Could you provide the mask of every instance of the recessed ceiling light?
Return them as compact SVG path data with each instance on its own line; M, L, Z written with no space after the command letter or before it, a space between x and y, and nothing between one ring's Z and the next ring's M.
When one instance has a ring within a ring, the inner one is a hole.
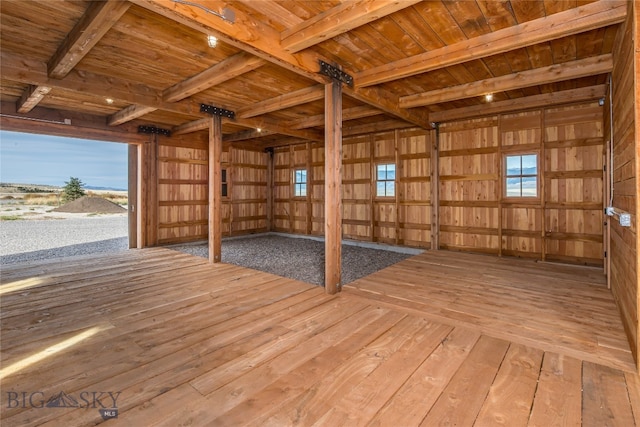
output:
M209 47L211 48L215 48L217 46L218 38L212 35L208 35L207 38L207 42Z
M262 130L261 128L260 128L258 128L256 129L259 134Z
M485 99L487 102L491 102L493 99L493 94L490 93L485 95Z
M106 98L105 101L105 102L110 105L114 103L114 99L110 98Z

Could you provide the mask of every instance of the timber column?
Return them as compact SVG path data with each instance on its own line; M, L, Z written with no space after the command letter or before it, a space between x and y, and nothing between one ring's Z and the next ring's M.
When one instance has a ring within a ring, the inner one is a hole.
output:
M341 199L342 161L342 87L340 81L335 81L325 85L325 291L329 294L334 294L340 291L341 285L341 249L342 227L342 203Z

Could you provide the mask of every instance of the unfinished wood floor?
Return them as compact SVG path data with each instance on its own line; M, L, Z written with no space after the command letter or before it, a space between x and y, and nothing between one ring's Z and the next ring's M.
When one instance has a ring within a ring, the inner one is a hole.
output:
M397 301L410 295L388 297L364 288L380 286L393 275L398 283L412 283L416 295L419 282L410 280L412 268L425 284L431 268L442 264L420 255L355 283L339 296L326 296L321 288L232 265L210 265L203 259L164 249L149 249L118 254L3 267L1 288L2 388L1 416L2 426L46 425L57 426L97 425L117 409L119 418L106 421L106 425L142 426L343 425L405 426L417 425L598 426L632 426L640 416L640 381L623 355L618 361L597 355L596 361L567 345L535 339L523 344L514 329L504 333L489 320L476 324L476 318L463 320L440 310L433 314L421 313L422 306L398 306ZM532 305L535 319L520 318L512 323L527 329L552 311L541 295L516 288L508 292L508 279L494 278L505 290L494 298L503 303L479 299L488 320L497 304ZM490 259L481 258L469 268L476 273L445 274L460 293L483 293L470 284L474 276L482 277L479 267L494 268ZM594 292L595 303L564 297L563 307L570 307L577 324L587 322L581 311L606 308L605 298ZM567 269L564 281L570 289L602 286L587 274L582 284ZM567 314L560 326L565 333L553 333L559 341L578 333ZM612 341L621 333L610 324ZM607 318L601 311L585 317ZM460 295L459 303L474 298ZM548 283L549 276L536 279Z

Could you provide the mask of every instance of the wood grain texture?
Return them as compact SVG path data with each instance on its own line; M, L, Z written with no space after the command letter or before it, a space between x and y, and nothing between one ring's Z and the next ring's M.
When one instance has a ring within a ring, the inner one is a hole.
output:
M499 337L476 322L465 325L454 317L433 317L433 310L381 302L374 294L364 297L345 290L338 296L327 295L321 288L273 275L221 263L209 264L207 260L167 249L151 248L103 256L86 256L3 266L1 312L3 387L4 391L39 390L47 397L63 391L75 397L84 390L106 390L120 393L117 402L118 422L133 425L156 423L162 425L325 425L339 423L358 425L431 425L434 419L449 420L466 425L632 425L639 404L638 375L631 369L616 369L611 360L588 361L566 348L553 351L545 344ZM538 263L523 287L512 287L511 293L538 305L517 326L527 335L542 313L554 306L555 295L543 300L532 295L532 287L543 286L554 276L554 288L588 288L594 305L596 288L603 288L600 272ZM502 263L494 258L461 254L465 258L453 267L436 262L412 264L413 277L420 278L442 274L448 287L459 283L458 299L472 298L475 307L496 313L489 301L478 297L473 281L480 285L480 264L489 274ZM28 403L3 408L0 419L6 425L88 425L103 422L97 408L31 408ZM19 364L26 357L76 337L85 337L62 353L49 352L47 357L31 365ZM393 267L377 275L390 277L385 286L407 286L406 278ZM583 334L565 322L560 329L555 322L552 329L565 331L562 340ZM584 301L568 296L581 312L602 316ZM379 279L374 275L360 279L359 284L374 290ZM622 326L598 320L610 334L622 334ZM522 276L522 267L504 264L514 277ZM436 294L422 291L430 300Z

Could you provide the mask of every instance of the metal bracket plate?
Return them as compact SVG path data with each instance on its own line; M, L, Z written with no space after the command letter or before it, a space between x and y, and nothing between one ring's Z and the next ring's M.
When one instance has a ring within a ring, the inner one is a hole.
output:
M171 131L167 129L158 128L158 127L152 125L150 126L140 125L138 128L138 133L151 134L157 134L167 136L171 136Z
M205 104L201 104L200 112L207 113L212 115L216 115L233 119L235 118L235 112L211 105Z
M344 72L336 67L325 62L320 59L320 74L322 74L346 84L350 87L353 87L353 77L347 73Z

